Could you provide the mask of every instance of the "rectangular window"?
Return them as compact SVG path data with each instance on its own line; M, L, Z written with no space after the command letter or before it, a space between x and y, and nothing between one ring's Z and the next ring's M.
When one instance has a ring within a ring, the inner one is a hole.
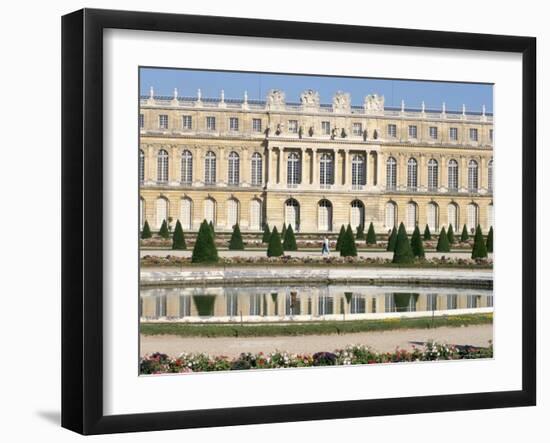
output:
M206 117L206 126L207 130L212 131L216 129L216 122L215 117L211 116L207 116L209 117Z
M489 137L491 144L493 141L493 129L490 129L489 132Z
M231 117L229 120L229 127L230 131L238 131L239 129L239 122L238 118L234 117Z
M144 114L139 114L139 126L140 128L144 128Z
M396 137L396 129L397 129L395 124L388 124L387 128L387 132L389 137L394 138Z
M408 130L408 134L409 138L414 139L418 138L417 137L417 126L415 125L409 125Z
M429 127L429 137L432 139L436 140L438 137L438 129L439 128L431 126L433 127Z
M188 130L192 129L192 116L188 115L183 115L182 118L182 125L183 129L187 129Z
M458 298L456 294L448 294L447 297L447 310L452 310L457 309L458 305Z
M357 135L358 136L362 135L362 124L360 123L353 123L352 127L352 131L353 135Z
M261 132L262 128L262 124L261 119L257 118L254 118L252 121L252 128L253 132Z
M470 127L469 132L470 141L473 141L477 142L478 140L478 129L476 128L471 128Z
M298 124L297 120L289 120L288 123L288 131L291 133L297 133L298 131Z
M321 124L322 130L322 134L326 135L330 135L331 128L329 127L331 126L329 121L322 121Z
M451 127L449 130L449 136L450 140L455 141L459 140L458 139L458 129L455 127Z
M159 115L159 128L162 129L168 129L168 115L161 114L163 115Z

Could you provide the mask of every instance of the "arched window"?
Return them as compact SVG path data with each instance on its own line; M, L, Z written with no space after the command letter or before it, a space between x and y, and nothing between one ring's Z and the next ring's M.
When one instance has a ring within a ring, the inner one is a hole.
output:
M432 202L430 202L427 206L427 223L429 227L429 229L433 232L437 232L439 227L438 225L439 213L439 209L436 203Z
M488 163L488 190L489 192L493 192L493 159L491 159Z
M467 227L470 232L473 232L479 223L478 214L478 206L473 203L469 203L467 209Z
M168 180L168 176L169 156L167 150L162 149L158 152L157 159L157 182L162 183L166 183Z
M252 230L261 230L262 226L262 212L261 201L258 199L252 199L250 205L250 219L249 228Z
M206 184L216 184L216 155L212 151L208 151L205 157L205 168L204 172L205 176L204 180Z
M438 162L434 159L433 158L428 161L428 190L431 191L437 191L438 185Z
M321 188L329 188L334 182L334 161L333 157L331 153L323 153L320 158L320 182Z
M413 190L413 191L417 189L418 182L417 178L417 162L414 158L410 158L407 163L407 186L409 190Z
M188 185L192 183L193 175L193 160L192 153L188 150L183 150L181 158L181 183L184 184L188 184Z
M145 156L143 150L139 149L139 182L142 183L144 182L145 172Z
M391 229L396 226L397 214L397 205L393 202L388 202L386 203L385 212L385 222L386 228Z
M260 153L256 152L252 155L251 162L251 181L252 185L257 186L262 185L262 157Z
M407 231L408 230L412 230L416 227L417 221L417 217L418 213L417 208L417 204L413 202L409 202L407 205L406 224Z
M188 230L192 229L192 200L186 197L181 199L180 216L180 222L183 229Z
M233 185L235 186L239 184L239 160L240 162L239 156L236 152L232 151L228 157L228 181L229 185Z
M353 229L357 229L358 226L364 226L365 224L364 217L365 219L365 209L363 203L359 200L354 200L351 204L350 224Z
M140 197L140 201L139 214L140 214L139 218L140 228L143 227L145 218L145 204L144 199Z
M354 154L352 157L352 170L351 168L352 176L352 189L362 189L366 183L366 179L365 156L362 154Z
M458 189L458 163L455 159L451 159L448 164L448 187L449 191L454 191L455 193Z
M492 203L490 203L487 207L487 230L491 228L493 226L494 222L494 208Z
M395 190L397 181L397 163L394 157L389 157L386 162L386 188L390 190Z
M288 187L296 187L301 181L301 160L299 155L295 152L289 152L287 159L287 183Z
M212 222L215 226L216 224L216 203L212 198L208 198L204 200L204 218L208 223Z
M227 201L227 226L233 228L239 221L239 204L238 200L232 198Z
M468 166L468 188L469 192L477 192L478 190L478 163L474 160L470 160Z
M458 208L456 204L452 203L448 205L448 225L453 227L454 232L458 232Z
M288 225L290 224L293 228L294 231L298 231L300 222L300 207L298 202L294 199L290 199L285 202L285 224Z
M162 197L159 197L156 201L156 229L160 229L161 226L163 222L164 221L168 219L168 200Z
M332 231L332 205L330 201L326 200L321 200L318 205L318 231Z

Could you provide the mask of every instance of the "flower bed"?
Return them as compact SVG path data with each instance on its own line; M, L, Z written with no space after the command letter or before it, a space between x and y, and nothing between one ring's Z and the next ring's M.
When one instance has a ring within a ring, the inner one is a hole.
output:
M221 266L234 265L317 265L378 266L401 267L405 265L395 265L390 258L370 257L342 257L335 255L328 257L319 256L291 257L293 256L269 257L221 257L216 264ZM418 259L407 267L460 267L491 268L493 263L492 259L476 259L456 257L450 258L443 256L440 258ZM168 255L164 257L150 255L146 255L140 259L143 266L180 266L191 265L191 258Z
M157 353L142 358L140 362L140 374L149 374L180 373L206 372L232 370L294 368L301 367L389 363L489 358L493 358L493 348L491 343L488 347L454 346L429 342L423 349L413 347L412 351L397 349L393 352L378 353L363 345L351 345L343 349L332 352L319 352L312 354L291 354L279 351L266 354L241 353L239 357L231 359L225 356L212 356L202 353L183 353L177 358L171 358L165 354Z

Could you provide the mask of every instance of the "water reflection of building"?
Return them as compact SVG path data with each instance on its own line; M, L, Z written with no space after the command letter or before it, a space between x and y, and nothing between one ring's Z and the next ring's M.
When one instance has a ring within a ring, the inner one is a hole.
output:
M413 293L405 292L396 288L337 286L326 286L322 287L274 287L254 288L250 287L204 288L162 288L142 290L140 301L141 318L145 320L171 320L192 321L196 320L225 321L271 321L295 319L300 320L359 318L378 317L383 314L387 316L412 315L430 312L460 313L471 310L491 311L493 306L493 296L491 291L483 290L464 290L440 288Z

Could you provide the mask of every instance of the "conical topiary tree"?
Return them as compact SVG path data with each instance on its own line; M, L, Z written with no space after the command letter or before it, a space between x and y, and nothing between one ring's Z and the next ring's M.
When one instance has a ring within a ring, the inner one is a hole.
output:
M419 228L416 226L412 236L411 239L411 249L414 257L424 258L425 257L425 253Z
M267 250L267 257L277 257L283 255L283 250L281 242L281 238L277 230L276 225L272 231Z
M186 250L187 248L183 230L181 224L179 220L177 220L172 239L172 249L175 250Z
M469 239L469 235L468 230L466 224L464 224L461 235L461 242L467 242Z
M438 242L436 247L436 251L439 252L450 252L450 245L449 243L447 234L444 227L443 226L440 232Z
M449 226L447 232L447 237L450 245L454 244L455 243L455 239L454 232L452 224L449 224Z
M396 242L397 238L397 230L395 226L394 226L388 238L387 248L386 251L391 251L392 253L395 249Z
M218 252L212 234L211 228L205 219L201 224L198 232L192 255L192 263L214 263L218 261Z
M414 262L414 257L404 225L400 223L396 238L395 248L392 263L406 264Z
M269 226L266 222L264 225L262 240L262 243L268 243L270 238L271 234L269 227Z
M429 227L427 223L424 232L424 239L425 241L433 239L432 238L431 233Z
M491 226L487 236L486 243L486 248L488 253L492 253L493 251L493 227Z
M233 228L232 236L231 236L228 247L229 250L245 250L244 245L242 237L239 226L238 224L235 224Z
M474 238L474 246L473 244L471 259L481 258L487 258L487 250L480 225L477 225Z
M167 239L170 237L169 233L166 220L163 220L161 227L159 231L159 234L162 238Z
M356 240L364 240L365 238L364 228L363 224L359 224L356 229L356 237L355 235Z
M340 251L341 244L344 236L345 234L346 229L344 225L341 225L341 229L340 229L335 248L336 251Z
M296 239L294 234L293 229L291 224L289 224L287 229L286 229L284 238L283 239L283 250L286 251L297 251L297 246Z
M215 231L213 221L211 220L208 224L208 226L210 229L213 239L215 239Z
M366 241L367 245L376 245L376 235L372 221L369 226L366 238Z
M285 223L283 223L283 224L280 236L281 236L281 239L284 240L286 233L286 231L287 227Z
M141 239L148 239L152 237L152 233L149 225L147 220L145 220L143 228L141 234Z
M353 257L357 256L357 250L355 240L352 229L350 224L348 224L343 236L340 246L340 256L345 257L353 256Z

